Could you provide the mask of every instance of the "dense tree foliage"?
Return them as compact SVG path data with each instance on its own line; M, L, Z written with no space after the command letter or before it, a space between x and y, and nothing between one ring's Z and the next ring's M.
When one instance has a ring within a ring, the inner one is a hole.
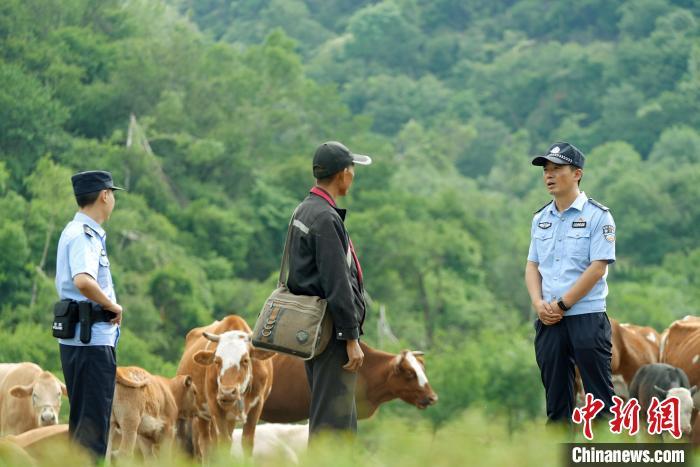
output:
M32 360L54 371L61 367L49 328L57 238L75 209L68 177L79 169L108 168L129 191L117 195L117 208L106 226L117 294L126 309L119 361L169 375L177 363L187 330L233 312L252 321L275 280L289 214L313 182L309 162L315 145L332 138L375 157L374 166L358 168L355 187L343 204L349 208L348 226L358 250L372 302L366 332L368 342L380 342L375 319L382 305L399 342L390 347L418 347L428 352L428 366L442 402L427 413L438 423L475 403L516 422L541 413L542 395L531 345L533 316L522 280L532 213L549 199L528 157L544 150L551 141L566 138L588 155L583 190L611 208L617 221L618 261L610 272L609 314L621 320L663 328L673 320L697 312L700 290L698 231L700 220L700 4L682 0L584 0L574 4L528 0L398 0L370 1L269 0L71 1L9 0L0 5L0 330L1 361Z

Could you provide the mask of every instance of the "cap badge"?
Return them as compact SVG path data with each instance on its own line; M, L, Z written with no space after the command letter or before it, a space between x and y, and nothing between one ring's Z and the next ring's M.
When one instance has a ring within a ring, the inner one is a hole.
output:
M551 153L554 154L558 154L560 151L560 147L558 146L554 146L556 147L552 148Z

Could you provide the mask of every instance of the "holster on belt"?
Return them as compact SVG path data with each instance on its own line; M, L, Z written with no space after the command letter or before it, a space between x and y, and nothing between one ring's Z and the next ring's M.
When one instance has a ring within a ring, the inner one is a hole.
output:
M90 342L91 338L92 318L91 320L92 304L89 302L78 302L79 317L80 329L80 340L83 344L87 344Z
M116 317L116 314L110 311L103 309L101 305L83 301L84 302L78 302L78 311L80 327L80 341L84 344L91 342L91 336L92 324L99 322L107 322Z

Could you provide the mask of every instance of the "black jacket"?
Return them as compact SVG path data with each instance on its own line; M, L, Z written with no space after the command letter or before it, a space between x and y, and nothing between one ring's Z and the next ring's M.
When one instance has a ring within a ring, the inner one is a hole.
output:
M291 228L289 271L287 283L288 288L293 294L318 296L327 300L333 323L336 338L341 340L356 339L361 335L365 312L363 288L356 264L351 253L349 236L344 226L345 210L334 207L326 199L311 193L297 208Z

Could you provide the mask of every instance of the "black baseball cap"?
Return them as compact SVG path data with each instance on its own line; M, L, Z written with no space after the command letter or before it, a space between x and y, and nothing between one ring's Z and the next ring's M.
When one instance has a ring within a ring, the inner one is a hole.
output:
M549 161L561 165L572 165L579 168L584 168L585 156L580 150L570 143L564 142L557 142L550 146L546 154L533 158L532 165L539 166L545 166L547 161Z
M322 179L330 176L346 168L353 164L369 165L373 162L370 156L352 153L346 146L339 142L334 141L330 141L322 144L316 149L313 160L313 174L316 179Z
M74 174L71 178L74 194L76 196L99 191L105 189L118 190L122 190L124 189L114 185L111 173L106 171L97 171L87 171Z

